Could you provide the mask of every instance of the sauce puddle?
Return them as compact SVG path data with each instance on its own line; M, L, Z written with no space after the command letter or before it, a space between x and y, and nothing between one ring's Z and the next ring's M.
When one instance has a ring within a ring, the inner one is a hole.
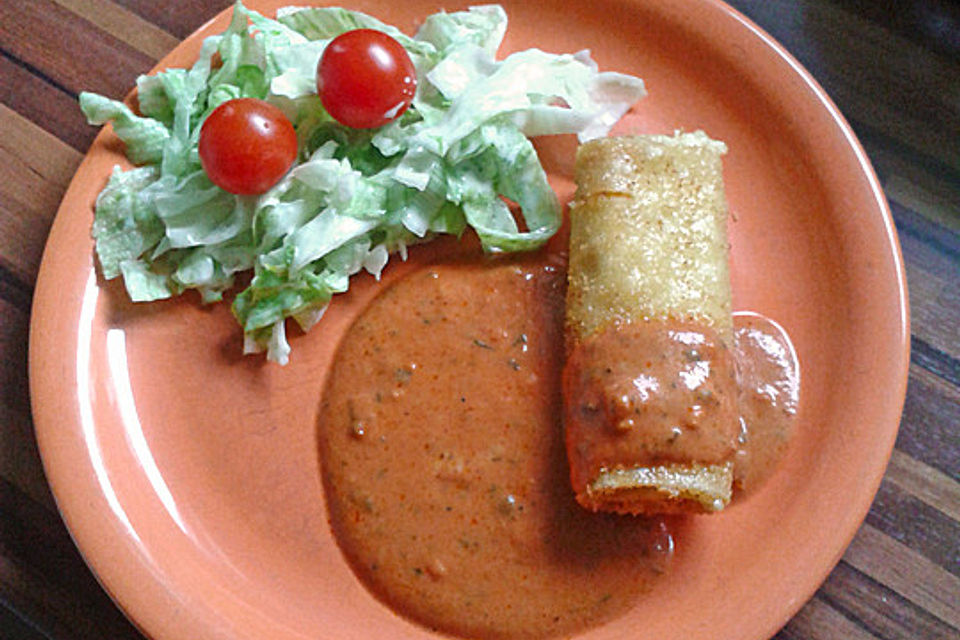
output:
M781 326L768 318L752 312L736 312L734 316L735 357L738 371L740 429L737 452L734 458L734 486L741 496L752 493L761 487L774 472L785 453L792 433L799 402L800 379L797 355L788 336Z
M563 367L565 266L556 255L542 253L523 258L475 259L423 268L386 287L355 321L339 347L323 397L319 425L320 458L332 529L344 554L362 583L395 611L427 627L455 635L485 638L540 638L570 634L602 624L627 611L669 566L673 551L673 535L684 520L589 513L574 501L564 441L559 378ZM778 456L755 450L782 438L761 436L761 427L749 426L743 448L753 467L741 482L747 489L759 484ZM748 421L764 421L762 391L757 416Z

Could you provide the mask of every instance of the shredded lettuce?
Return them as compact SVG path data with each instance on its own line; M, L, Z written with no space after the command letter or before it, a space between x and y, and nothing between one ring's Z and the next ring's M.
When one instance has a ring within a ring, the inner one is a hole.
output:
M487 251L527 251L541 246L560 227L561 209L529 137L548 134L576 134L583 140L601 136L645 93L641 79L613 72L600 72L588 52L556 55L533 49L495 59L508 24L504 10L495 4L428 16L413 38L369 15L340 8L283 8L273 20L236 3L228 29L205 40L197 61L190 69L172 69L137 80L139 114L123 103L87 92L80 95L80 107L91 124L111 123L135 169L115 169L98 198L92 232L102 273L108 279L120 276L134 301L158 300L195 288L206 303L221 300L239 273L253 272L248 285L234 297L232 309L244 332L245 352L267 351L267 358L285 364L290 354L284 323L290 317L306 330L320 320L333 295L348 290L350 277L364 269L378 278L390 256L438 234L457 234L473 228ZM356 27L378 29L396 38L409 53L418 73L418 89L412 105L400 118L375 130L352 130L333 121L315 93L317 63L330 39ZM200 128L207 115L224 101L251 96L277 105L291 120L299 137L297 165L275 186L260 196L236 196L210 183L200 164L197 148ZM520 205L523 231L503 198Z

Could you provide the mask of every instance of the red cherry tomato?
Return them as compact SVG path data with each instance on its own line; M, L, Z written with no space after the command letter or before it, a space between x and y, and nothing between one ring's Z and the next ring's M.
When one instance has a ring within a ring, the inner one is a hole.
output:
M380 31L369 29L359 29L346 32L333 39L325 49L318 65L317 81L318 91L325 109L339 122L350 127L363 129L381 126L400 116L409 106L415 94L417 81L415 68L405 49L395 39Z
M246 195L263 193L279 181L295 161L297 153L297 137L293 126L280 109L264 101L251 98L241 98L224 102L210 114L202 125L199 141L199 154L202 166L213 183L232 193Z

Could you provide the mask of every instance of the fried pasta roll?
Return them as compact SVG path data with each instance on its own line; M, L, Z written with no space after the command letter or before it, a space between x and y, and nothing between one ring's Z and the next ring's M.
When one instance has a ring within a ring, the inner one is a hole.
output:
M739 431L726 228L727 212L722 180L724 144L698 132L664 136L641 136L598 139L580 147L576 162L577 191L570 209L571 228L566 323L568 355L563 375L565 432L572 484L578 501L589 510L629 513L713 512L723 508L731 498L733 465Z

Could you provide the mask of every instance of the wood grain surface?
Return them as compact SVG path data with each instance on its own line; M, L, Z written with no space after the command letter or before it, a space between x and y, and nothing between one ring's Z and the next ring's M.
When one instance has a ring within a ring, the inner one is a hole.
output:
M906 262L912 317L912 354L907 397L895 452L870 512L845 556L810 602L776 636L780 640L960 639L960 4L945 1L791 0L738 0L731 3L766 29L807 67L836 102L864 144L889 198ZM121 98L137 78L183 38L231 3L227 0L0 0L0 315L0 638L78 640L142 638L96 583L63 526L43 473L32 429L27 378L27 339L32 293L49 226L68 183L97 130L86 124L76 105L78 92L86 89Z

